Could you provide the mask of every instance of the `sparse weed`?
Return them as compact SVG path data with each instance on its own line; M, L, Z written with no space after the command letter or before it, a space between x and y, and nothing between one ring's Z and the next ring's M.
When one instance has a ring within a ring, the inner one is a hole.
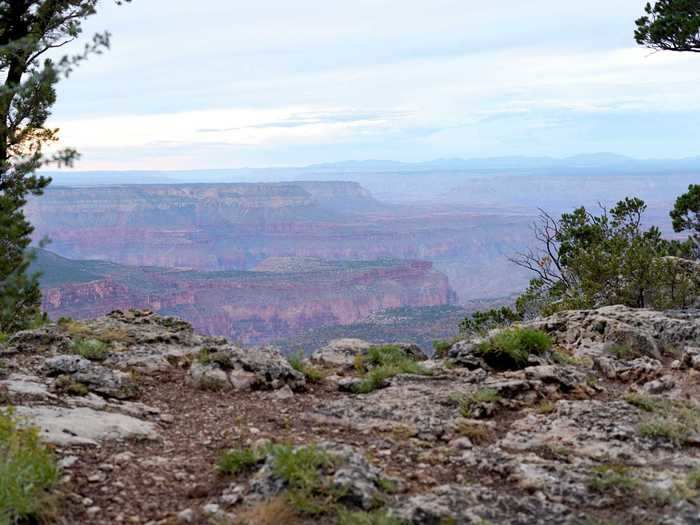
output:
M538 413L543 415L553 413L556 409L556 403L548 400L544 400L538 405L536 409Z
M688 438L688 428L680 422L667 419L663 419L659 418L648 422L642 423L639 427L639 432L641 436L646 438L663 440L672 442L676 444L681 444Z
M588 484L589 489L595 492L604 493L611 491L627 494L636 490L639 486L639 481L631 477L629 469L625 466L613 464L602 465L593 469L592 475L589 479Z
M489 426L468 421L459 421L455 427L455 431L458 435L469 438L473 443L479 445L492 441L494 438L494 432Z
M483 388L462 399L460 403L460 411L463 417L468 418L472 417L474 411L477 406L484 404L497 403L501 398L501 397L496 390L488 388Z
M371 512L361 511L352 512L345 509L340 508L338 514L338 525L403 525L405 522L397 518L390 515L387 511L381 510L376 510Z
M5 524L38 522L52 511L55 501L49 492L57 484L60 472L49 449L40 441L38 429L33 428L20 428L12 410L0 411L0 524Z
M569 365L578 366L583 364L580 359L565 352L560 350L556 350L552 352L552 358L555 363L562 365Z
M322 381L324 377L323 372L318 368L306 362L304 358L304 354L301 350L296 353L288 356L288 361L293 369L301 373L305 376L306 380L312 383L316 383Z

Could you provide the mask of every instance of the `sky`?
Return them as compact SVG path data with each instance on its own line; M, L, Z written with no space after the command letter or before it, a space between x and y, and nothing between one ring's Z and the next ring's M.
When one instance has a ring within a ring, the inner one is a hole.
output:
M209 0L137 0L120 7L102 0L99 13L85 24L85 35L104 30L112 32L112 49L85 64L58 87L58 101L50 124L60 128L62 145L77 147L83 155L77 170L157 170L289 166L349 160L386 159L410 162L444 158L474 158L518 155L563 157L605 151L640 158L672 158L700 156L700 54L654 53L633 41L634 20L641 15L646 0L589 0L585 3L557 0L501 0L490 2L471 0Z

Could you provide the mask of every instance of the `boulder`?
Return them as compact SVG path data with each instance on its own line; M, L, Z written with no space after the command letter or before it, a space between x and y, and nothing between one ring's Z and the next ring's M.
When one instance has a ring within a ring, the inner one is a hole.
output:
M276 348L270 346L245 350L230 345L216 348L208 349L209 357L192 364L189 373L190 381L198 388L209 390L249 390L253 389L274 390L288 387L294 390L304 389L305 383L305 376L293 369L287 360Z
M83 384L91 391L108 398L129 399L136 397L138 393L138 387L130 375L92 362L75 355L59 355L45 360L45 367L50 375L68 375L76 382Z
M369 342L358 339L346 338L344 339L337 339L330 342L322 348L316 351L311 355L310 359L313 363L324 366L343 368L352 368L355 362L356 356L364 353L373 345Z
M137 439L153 440L159 438L154 424L131 416L117 413L100 411L85 407L69 408L50 406L18 406L16 410L17 415L28 420L32 424L40 429L42 438L49 443L61 446L82 445L89 445L96 446L105 441L114 440Z

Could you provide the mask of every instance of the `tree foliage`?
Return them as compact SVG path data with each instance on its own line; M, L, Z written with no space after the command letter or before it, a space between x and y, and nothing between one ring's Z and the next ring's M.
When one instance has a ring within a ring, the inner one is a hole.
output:
M54 58L58 51L81 35L84 20L96 13L98 0L8 0L0 3L0 99L0 331L13 331L21 328L39 313L40 297L37 276L26 274L32 255L29 249L33 229L22 212L28 196L39 196L51 180L36 174L38 169L49 164L60 166L71 165L77 157L77 151L70 149L47 153L47 147L58 141L58 130L47 125L52 107L56 100L56 84L93 53L99 53L109 45L110 33L96 34L79 52Z
M635 39L637 43L654 49L684 52L700 52L700 0L659 0L653 4L649 3L645 6L645 15L636 21Z
M696 250L695 256L697 257L700 252L700 185L695 184L691 184L686 193L678 197L676 201L673 209L670 213L674 230L679 233L685 231L691 232L691 237L694 243Z
M460 328L463 333L482 333L492 328L541 315L548 315L560 310L590 308L618 304L641 308L648 307L660 308L687 307L696 300L699 292L696 265L687 260L694 250L692 243L665 240L657 227L643 228L642 221L646 206L642 199L626 198L609 210L603 207L597 215L582 207L556 218L543 211L533 225L535 247L510 259L516 264L532 272L534 276L527 289L517 300L514 308L504 308L476 313L462 322ZM686 229L696 224L697 215L686 210L697 209L696 193L691 192L680 198L674 211L680 218L679 227Z

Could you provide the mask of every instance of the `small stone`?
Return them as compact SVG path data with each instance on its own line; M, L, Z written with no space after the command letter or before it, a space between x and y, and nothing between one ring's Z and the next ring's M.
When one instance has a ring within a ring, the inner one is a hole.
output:
M98 506L93 506L89 508L86 511L87 514L92 517L100 513L101 512L101 508Z
M96 473L91 475L87 478L90 483L98 483L102 482L106 479L106 475L101 472Z
M122 464L127 463L132 460L135 456L132 452L130 452L126 451L126 452L119 453L117 454L112 457L112 461L117 464Z
M175 421L175 417L169 414L162 414L159 416L159 420L164 423L169 424L174 422Z
M294 394L289 385L286 385L274 393L274 397L278 400L288 400L293 398Z
M66 456L59 461L58 466L62 469L67 469L73 466L79 459L77 456Z
M194 510L188 508L178 513L176 517L178 523L185 524L193 523L195 518Z

